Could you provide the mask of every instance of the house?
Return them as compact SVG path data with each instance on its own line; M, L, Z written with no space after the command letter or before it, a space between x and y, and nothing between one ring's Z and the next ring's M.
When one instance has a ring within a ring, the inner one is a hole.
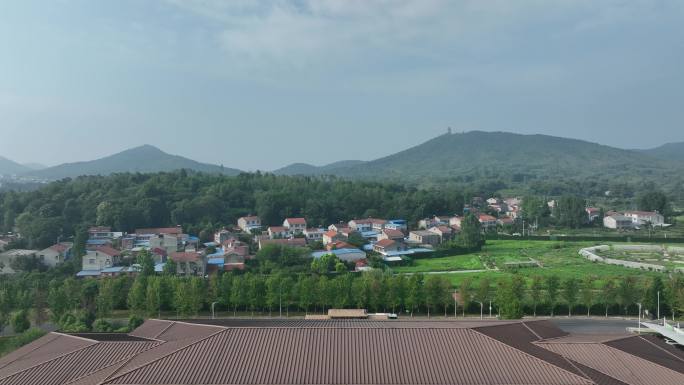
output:
M403 242L405 236L403 232L399 230L387 228L382 231L378 237L378 240L388 239L399 242Z
M325 230L321 228L307 228L304 232L305 238L309 241L322 241Z
M384 239L377 242L373 245L373 251L382 254L386 254L390 252L402 251L405 247L402 242L398 242L390 239Z
M243 231L247 233L251 233L253 229L254 230L259 230L261 227L261 219L257 216L246 216L244 217L240 217L237 222L238 227Z
M488 198L486 201L488 205L495 205L501 203L501 201L500 199L495 197L490 197L492 198Z
M336 256L339 259L346 262L355 262L359 260L366 259L366 253L360 249L351 247L353 248L345 248L330 250L322 251L318 251L311 253L312 257L318 259L325 255L332 254Z
M623 215L615 214L613 215L605 216L603 219L603 226L610 229L629 229L633 227L632 218Z
M338 232L333 230L329 230L323 234L322 239L324 245L343 239L343 236L339 233Z
M286 218L283 223L283 227L287 228L292 234L301 233L305 231L307 227L307 223L305 218Z
M355 248L355 246L343 241L334 241L336 242L332 242L325 245L325 249L327 250L331 250L349 248Z
M440 225L442 226L436 226L429 229L428 231L432 232L439 235L440 239L440 243L443 243L453 239L454 234L454 230L450 227L445 225Z
M461 224L464 218L460 216L454 216L449 219L449 225L453 227L454 226L458 227L459 229L461 226Z
M506 216L504 216L497 219L497 224L503 226L511 225L515 222L513 218Z
M418 228L421 229L426 229L434 226L437 224L434 219L435 218L425 218L418 221Z
M0 253L0 275L5 274L13 274L17 272L11 267L12 263L16 258L27 257L33 257L37 258L38 250L18 249L13 249Z
M44 264L48 266L53 267L71 257L71 253L73 244L72 243L62 242L51 246L43 250L38 253L38 257L42 260Z
M418 231L411 231L409 234L409 242L427 245L435 246L439 245L441 239L439 235L433 232L425 230L420 230Z
M337 232L341 229L349 227L348 223L343 222L339 222L339 223L329 225L328 228L328 230L336 231Z
M226 229L222 229L214 233L214 242L219 245L223 244L226 241L232 239L237 239L236 235Z
M176 227L156 228L143 228L135 230L135 234L139 236L161 234L166 234L179 236L183 233L181 225Z
M196 252L174 252L169 254L168 258L176 263L176 270L178 275L195 275L204 276L206 268L204 259L200 253Z
M664 220L664 216L656 212L640 211L625 211L624 216L631 218L632 222L635 226L647 225L656 226L662 226L665 224Z
M359 232L351 228L341 228L343 229L339 229L338 232L341 236L347 239L352 235L355 234L359 234Z
M117 239L123 236L123 232L112 232L111 227L101 226L93 226L88 229L88 239L107 239L111 240L113 239Z
M158 249L165 250L167 254L174 252L179 250L180 243L178 238L176 236L167 234L158 234L149 239L149 249Z
M268 235L270 239L278 239L289 238L292 234L288 228L287 227L277 226L272 226L267 228Z
M392 219L387 222L384 227L386 229L401 230L399 231L406 232L408 229L408 223L406 220L400 219Z
M348 222L348 227L349 227L361 233L376 230L378 231L383 229L387 221L383 219L373 218L368 218L364 219L355 219Z
M478 219L483 229L487 229L496 227L497 223L497 218L493 216L486 214L478 214Z
M259 247L260 249L267 245L272 244L293 247L306 247L306 238L292 238L290 239L259 239Z
M87 250L85 255L82 258L82 271L98 271L98 276L100 271L106 268L112 267L119 262L120 252L117 250L107 246L103 246L92 250Z
M593 222L599 218L600 217L601 209L594 207L588 207L584 209L587 214L587 218L588 222Z

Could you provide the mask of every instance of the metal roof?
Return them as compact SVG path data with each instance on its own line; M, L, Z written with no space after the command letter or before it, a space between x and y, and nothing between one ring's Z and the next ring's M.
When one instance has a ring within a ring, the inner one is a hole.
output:
M299 319L222 319L178 321L148 320L129 335L93 334L70 335L52 333L0 359L0 384L76 384L81 385L132 384L282 384L463 384L474 385L497 384L534 384L665 385L684 383L684 358L661 347L662 341L632 337L601 343L598 338L582 343L568 341L583 341L560 331L547 321L485 321L409 320L381 321L359 320L307 321ZM668 360L667 366L657 361L664 358Z

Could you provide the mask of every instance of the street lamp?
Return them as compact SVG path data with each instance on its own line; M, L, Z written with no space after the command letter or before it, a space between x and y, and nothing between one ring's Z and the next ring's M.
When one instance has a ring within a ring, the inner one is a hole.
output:
M211 307L212 315L212 319L215 319L215 305L219 302L212 302Z
M489 318L492 318L492 304L490 299L489 304Z
M657 294L657 318L659 321L660 317L660 291L658 291Z
M640 334L641 330L641 320L640 322L641 317L641 313L642 305L641 303L637 303L637 304L639 308L638 319L638 334Z

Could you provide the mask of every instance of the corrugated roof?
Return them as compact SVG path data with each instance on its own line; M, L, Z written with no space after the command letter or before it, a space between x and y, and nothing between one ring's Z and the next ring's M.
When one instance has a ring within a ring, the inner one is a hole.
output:
M522 353L470 329L395 329L238 328L229 329L131 372L109 380L108 384L470 384L591 384L588 380Z
M660 385L684 385L684 374L675 371L625 352L599 343L538 343L542 347L608 375L628 384L635 385L655 384Z

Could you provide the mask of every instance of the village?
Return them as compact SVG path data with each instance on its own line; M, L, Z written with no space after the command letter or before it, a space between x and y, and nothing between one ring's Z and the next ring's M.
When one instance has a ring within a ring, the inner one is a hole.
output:
M173 263L175 274L189 276L206 276L221 271L243 271L247 269L247 261L254 259L257 252L268 245L275 245L309 249L311 259L319 259L327 255L333 255L355 271L371 270L368 260L370 256L379 257L387 266L396 265L415 257L426 258L446 243L458 238L465 215L473 213L483 233L502 232L515 236L527 235L536 225L530 221L525 225L521 210L522 198L475 198L464 209L463 215L437 215L419 220L415 225L403 219L359 218L322 227L311 226L304 217L285 218L281 224L267 226L255 215L240 217L235 224L216 231L212 239L202 242L199 237L184 233L182 226L159 228L141 228L129 233L113 231L111 227L97 226L90 227L80 270L76 277L100 277L137 274L142 268L135 258L144 250L153 257L155 273L162 273L167 262ZM648 226L666 227L663 215L656 212L634 211L614 212L592 207L586 207L586 223L602 222L603 228L621 231ZM11 265L14 258L34 257L48 267L54 267L72 257L73 242L59 242L43 250L12 249L0 254L0 271L5 274L15 273ZM547 204L551 210L558 202L552 199ZM514 229L521 229L521 234Z

